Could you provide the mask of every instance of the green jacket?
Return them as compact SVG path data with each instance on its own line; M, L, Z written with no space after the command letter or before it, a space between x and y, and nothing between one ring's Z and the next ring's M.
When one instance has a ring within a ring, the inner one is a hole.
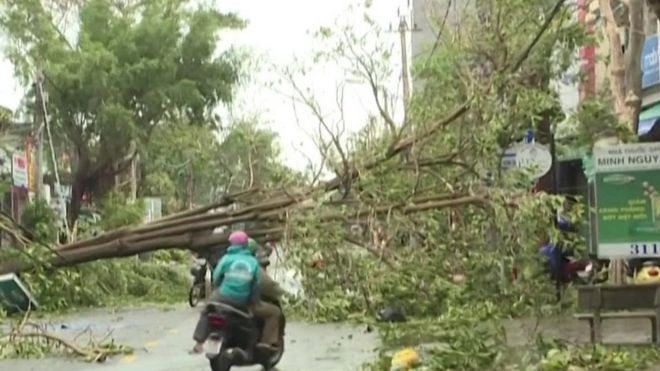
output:
M230 246L216 267L213 273L213 281L218 287L221 298L240 304L249 304L258 300L259 294L258 290L260 283L260 270L257 260L245 246Z

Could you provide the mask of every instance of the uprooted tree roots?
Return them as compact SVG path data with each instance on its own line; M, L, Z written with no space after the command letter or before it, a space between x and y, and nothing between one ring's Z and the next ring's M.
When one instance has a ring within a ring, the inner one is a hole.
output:
M19 323L12 325L7 333L0 332L0 359L13 358L31 358L59 353L81 358L88 362L103 362L112 356L132 353L133 349L129 347L115 343L111 336L113 332L109 332L97 340L88 328L71 339L67 339L48 331L48 325L34 323L29 320L29 311ZM84 337L88 337L86 342L80 341Z

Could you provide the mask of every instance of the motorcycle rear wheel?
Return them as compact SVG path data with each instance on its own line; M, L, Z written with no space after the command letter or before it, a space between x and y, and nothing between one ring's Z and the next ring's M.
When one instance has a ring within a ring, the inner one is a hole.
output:
M271 371L275 369L277 365L281 360L283 356L284 352L284 339L283 334L279 339L277 352L272 356L270 358L267 363L261 364L265 371Z
M230 371L230 370L232 366L230 362L224 357L221 355L209 360L211 371Z

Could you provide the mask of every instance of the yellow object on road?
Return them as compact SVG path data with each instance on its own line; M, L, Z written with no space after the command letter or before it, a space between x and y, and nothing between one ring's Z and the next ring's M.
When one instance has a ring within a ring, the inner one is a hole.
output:
M635 277L634 283L641 284L660 283L660 268L656 266L643 266L640 270Z
M419 354L415 349L411 348L406 348L394 354L392 358L390 371L406 371L411 369L419 364L421 360Z

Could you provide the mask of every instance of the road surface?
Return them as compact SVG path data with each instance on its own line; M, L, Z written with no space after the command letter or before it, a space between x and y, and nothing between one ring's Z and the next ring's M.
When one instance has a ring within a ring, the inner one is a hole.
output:
M198 310L181 307L171 309L126 309L113 312L106 310L93 311L50 322L52 331L67 338L72 338L89 328L97 338L102 338L108 331L112 331L112 336L118 343L133 346L136 350L133 355L116 357L103 364L91 364L68 359L16 360L0 361L0 370L23 371L173 371L196 371L209 370L208 363L204 356L187 354L192 345L191 334L198 316ZM355 370L376 356L377 339L374 333L365 333L364 328L345 325L315 325L292 322L287 327L285 355L278 369L282 371L312 370L317 371L332 371ZM236 370L260 370L257 368L236 368Z
M90 364L77 360L62 358L35 360L16 360L0 361L0 370L17 371L197 371L209 370L204 356L192 356L187 353L192 346L191 333L198 316L198 310L179 306L171 309L144 308L113 311L99 310L76 314L76 316L49 321L50 331L67 338L72 338L88 329L98 338L103 337L107 332L112 331L112 338L119 343L129 345L137 351L132 355L115 357L103 364ZM365 333L364 328L345 325L316 325L292 322L287 326L286 353L279 367L279 371L339 371L358 370L360 366L376 357L377 339L375 333ZM556 318L547 318L537 324L535 320L509 320L504 323L509 345L516 347L533 342L533 334L537 325L547 338L559 338L570 341L584 343L588 342L588 326L567 315ZM649 341L650 331L648 320L611 320L604 325L604 342L631 342L635 343ZM252 368L236 368L236 370L259 370L258 366Z
M570 313L562 316L546 318L538 322L532 319L518 319L505 321L504 326L507 336L507 342L509 346L516 347L535 343L535 334L538 330L547 339L560 339L572 343L590 343L589 335L590 331L587 321L577 321ZM603 342L617 344L648 344L651 340L651 324L649 319L611 319L603 322Z

